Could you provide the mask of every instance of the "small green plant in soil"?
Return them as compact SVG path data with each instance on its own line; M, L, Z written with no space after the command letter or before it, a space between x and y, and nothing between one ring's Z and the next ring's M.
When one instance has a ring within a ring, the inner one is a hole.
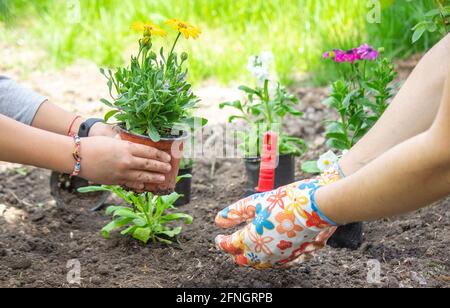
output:
M420 40L423 35L427 31L431 33L439 32L443 36L447 35L450 31L450 6L447 0L432 0L435 4L435 8L429 11L424 15L424 19L420 22L412 29L414 32L412 38L412 42L415 43Z
M288 115L301 118L304 114L295 107L299 104L298 98L294 95L288 93L287 89L278 82L274 83L270 81L270 65L273 60L272 54L268 52L264 52L260 55L250 57L248 67L249 71L254 75L258 82L255 87L241 86L238 88L245 94L245 99L220 104L220 108L231 107L237 110L240 113L229 118L230 123L236 120L242 120L248 125L247 130L238 133L241 143L241 150L243 150L245 157L260 157L260 151L262 144L264 134L269 131L274 131L279 133L279 151L281 155L286 155L291 154L295 156L301 156L305 151L307 147L305 142L300 138L292 136L288 136L283 130L282 125Z
M181 38L198 38L202 30L189 24L175 19L165 22L174 28L178 33L169 52L165 52L163 46L157 51L153 44L154 36L166 36L166 31L150 23L136 23L132 27L143 32L143 36L139 41L139 51L138 56L131 56L131 66L119 68L115 71L102 69L101 73L108 79L108 86L112 102L102 98L103 103L113 109L105 115L105 122L114 116L126 130L136 134L149 136L155 142L160 141L161 137L170 137L174 128L179 125L193 127L197 120L200 125L206 124L204 119L196 119L192 114L200 100L192 91L192 86L187 80L188 72L184 65L188 59L188 55L185 51L180 54L176 53L176 47Z
M158 196L151 193L145 193L141 194L127 191L120 187L116 186L92 186L78 189L80 193L87 193L105 191L111 192L128 204L128 206L111 206L107 208L106 214L112 216L113 220L103 228L101 232L104 238L109 238L111 233L116 230L121 230L121 235L129 235L142 243L146 244L150 241L155 243L160 242L167 244L171 244L174 238L182 232L182 226L174 226L175 222L183 221L186 224L190 224L194 221L190 215L183 213L176 213L169 211L175 209L174 204L182 196L177 193L173 193L166 196ZM183 177L190 177L189 175Z
M373 126L383 114L389 105L390 100L394 96L395 88L391 85L397 76L393 65L388 59L380 57L379 51L366 44L348 51L336 50L324 54L324 58L329 58L334 60L338 66L348 63L351 67L351 74L347 75L332 84L330 97L323 102L326 106L335 110L340 118L336 121L332 120L326 121L326 131L327 145L331 150L344 151L351 149ZM302 164L302 170L309 173L316 173L323 172L334 161L332 153L328 153L322 160L327 164L319 164L315 161L309 161Z

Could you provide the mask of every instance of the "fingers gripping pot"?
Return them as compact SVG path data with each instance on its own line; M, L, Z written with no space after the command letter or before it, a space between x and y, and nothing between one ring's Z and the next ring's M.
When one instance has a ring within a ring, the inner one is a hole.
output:
M176 181L178 174L184 148L184 142L189 139L189 132L183 131L177 136L161 138L159 142L152 141L149 137L132 133L127 131L121 127L119 127L120 136L122 140L147 146L152 147L167 153L171 156L171 171L165 174L165 179L164 183L155 185L151 192L157 195L167 195L175 191Z

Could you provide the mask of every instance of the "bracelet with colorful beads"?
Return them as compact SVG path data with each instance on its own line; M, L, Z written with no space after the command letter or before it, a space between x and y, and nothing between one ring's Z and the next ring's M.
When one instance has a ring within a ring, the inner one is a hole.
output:
M75 143L75 147L73 153L73 157L75 160L76 161L73 172L72 171L71 177L77 176L80 174L81 170L81 159L80 155L81 143L81 139L78 135L74 134L70 135L73 137Z

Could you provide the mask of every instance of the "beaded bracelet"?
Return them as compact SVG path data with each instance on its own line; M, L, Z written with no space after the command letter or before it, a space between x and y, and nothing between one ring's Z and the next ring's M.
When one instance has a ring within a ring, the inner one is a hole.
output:
M75 147L73 153L73 157L75 160L76 161L73 172L72 171L71 177L77 176L80 174L81 168L81 159L80 155L81 143L81 139L78 135L74 134L70 135L73 137L75 143Z

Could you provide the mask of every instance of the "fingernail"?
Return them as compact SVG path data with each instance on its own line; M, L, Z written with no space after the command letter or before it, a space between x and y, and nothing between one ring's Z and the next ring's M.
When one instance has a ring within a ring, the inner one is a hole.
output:
M169 154L165 153L164 152L163 157L164 161L169 162L171 162L171 156Z
M166 165L165 169L166 167L166 172L170 172L172 168L172 166L170 164L166 164Z
M164 182L166 178L164 177L166 176L161 175L157 177L157 180L161 182Z

